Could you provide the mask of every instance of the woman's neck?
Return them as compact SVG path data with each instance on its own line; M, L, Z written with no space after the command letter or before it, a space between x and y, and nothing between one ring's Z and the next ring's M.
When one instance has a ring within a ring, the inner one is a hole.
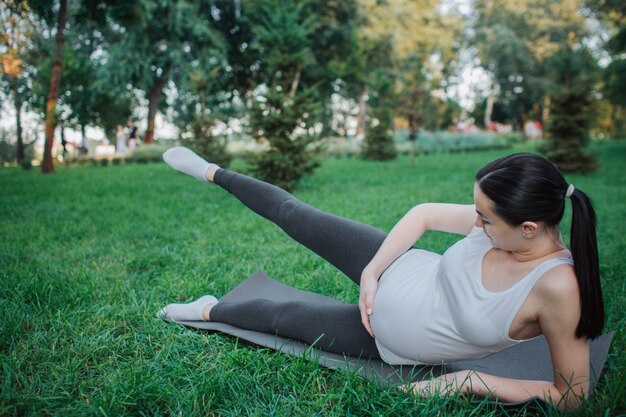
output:
M511 251L510 253L513 259L519 262L528 262L547 257L553 254L567 249L566 245L562 242L560 232L554 233L542 233L541 235L537 235L523 245L521 245L519 250Z

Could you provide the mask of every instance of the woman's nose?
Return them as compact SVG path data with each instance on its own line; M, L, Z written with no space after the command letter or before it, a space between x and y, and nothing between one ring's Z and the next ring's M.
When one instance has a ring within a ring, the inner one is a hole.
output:
M484 226L484 224L480 216L477 215L475 223L475 226L478 227L483 228Z

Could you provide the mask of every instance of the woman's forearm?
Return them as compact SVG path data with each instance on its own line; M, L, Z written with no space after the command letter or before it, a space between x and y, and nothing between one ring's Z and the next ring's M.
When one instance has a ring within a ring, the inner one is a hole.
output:
M584 397L584 387L579 385L573 386L565 393L560 392L553 383L545 381L519 380L494 376L480 372L468 371L460 371L455 373L447 374L437 378L415 384L415 387L420 394L431 395L437 392L441 395L448 395L456 392L469 393L481 396L494 396L504 402L516 402L527 401L535 396L564 410L575 409Z
M410 248L423 235L426 230L421 210L419 205L409 210L405 216L393 227L376 254L363 271L364 275L372 275L378 278L396 259Z
M476 217L475 207L471 205L464 205L440 203L423 203L412 208L393 228L374 257L364 270L364 276L379 278L386 268L401 255L418 241L427 230L435 230L464 235L470 233L474 225Z

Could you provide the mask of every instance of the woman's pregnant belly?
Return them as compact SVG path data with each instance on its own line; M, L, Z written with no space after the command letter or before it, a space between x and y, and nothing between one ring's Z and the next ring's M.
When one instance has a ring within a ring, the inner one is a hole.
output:
M374 304L374 311L370 318L371 324L381 356L386 362L394 364L409 364L417 362L431 362L432 356L428 336L432 329L433 314L439 302L439 297L436 280L441 255L418 249L411 249L396 260L381 276Z

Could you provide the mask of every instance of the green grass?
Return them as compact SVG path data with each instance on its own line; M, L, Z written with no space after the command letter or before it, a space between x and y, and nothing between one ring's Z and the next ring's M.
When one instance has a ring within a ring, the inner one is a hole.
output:
M172 171L163 164L60 168L55 175L43 176L36 170L0 169L0 415L277 415L418 415L498 416L507 414L501 407L485 404L477 406L465 398L422 399L362 379L347 372L330 371L304 359L292 357L266 349L245 346L231 338L194 331L155 319L154 312L169 302L191 300L206 292L221 296L258 268L286 284L355 302L358 289L321 260L285 237L277 227L253 215L217 187L208 187ZM412 205L422 201L471 202L473 173L487 162L510 150L461 154L439 154L418 157L415 168L407 156L386 164L352 159L326 159L314 177L305 178L296 196L320 208L388 230ZM608 320L605 329L616 332L608 363L595 394L576 415L616 415L626 410L625 341L622 330L626 316L624 273L626 269L626 190L623 185L626 141L594 145L601 158L602 170L590 176L569 176L569 180L593 197L598 211L601 264ZM456 238L431 232L419 244L441 252Z

